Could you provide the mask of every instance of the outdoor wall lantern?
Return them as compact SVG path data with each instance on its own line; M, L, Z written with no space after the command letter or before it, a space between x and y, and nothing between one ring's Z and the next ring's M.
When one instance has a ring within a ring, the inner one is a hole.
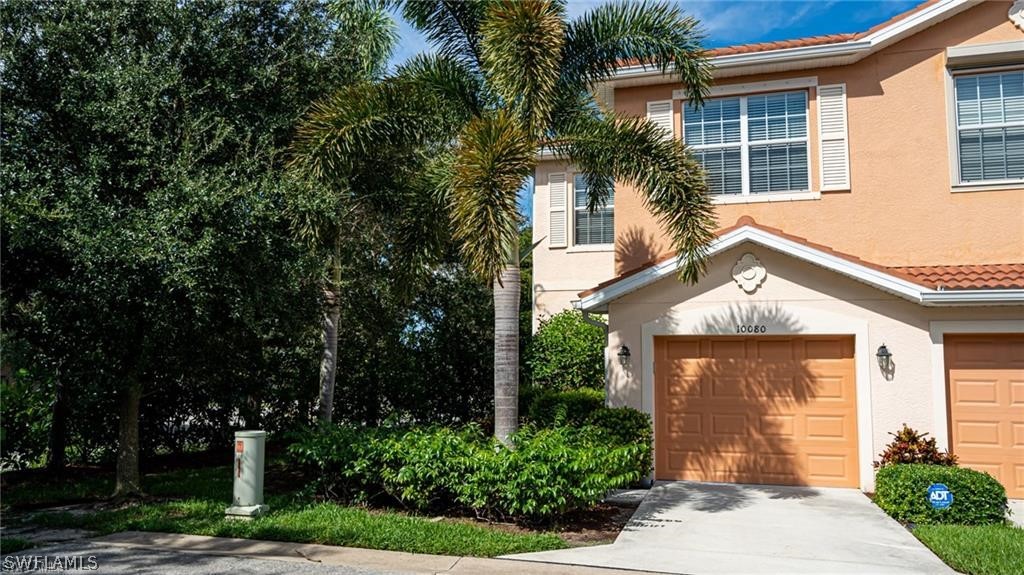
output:
M631 353L629 347L624 344L620 346L617 355L618 359L620 363L623 367L627 367L630 362Z
M887 380L891 380L894 371L893 367L892 354L884 343L878 348L876 354L877 360L881 371Z

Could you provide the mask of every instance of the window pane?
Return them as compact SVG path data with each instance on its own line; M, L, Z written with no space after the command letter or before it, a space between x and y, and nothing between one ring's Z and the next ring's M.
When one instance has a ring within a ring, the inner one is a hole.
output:
M983 123L997 123L1002 121L1002 113L1001 84L999 76L995 75L978 76L978 85L981 121Z
M1002 84L1004 111L1004 120L1007 122L1020 121L1024 120L1024 71L1006 74L1002 75Z
M574 176L573 186L574 184L574 207L587 207L587 195L588 189L585 177L581 173Z
M609 208L598 209L593 215L585 210L575 210L575 236L574 243L578 245L599 244L609 244L614 243L614 219L613 210Z
M806 102L806 91L748 97L747 106L748 128L748 140L753 141L759 141L807 137Z
M694 156L704 167L710 192L714 194L742 194L742 173L741 154L739 146L721 149L699 150L694 150Z
M708 100L701 109L697 110L690 106L684 107L684 142L690 146L713 145L727 143L736 143L740 141L740 107L738 98Z
M1016 179L1020 179L1024 178L1024 126L1005 128L1007 173L1007 178Z
M1004 142L1004 131L1001 129L983 129L981 133L982 169L982 175L983 179L988 180L1005 179L1006 175L1005 147Z
M749 154L751 193L802 191L808 189L808 168L807 143L799 143L752 146Z
M962 182L978 181L982 180L981 163L981 130L962 130L959 136L960 166L960 178Z
M976 77L958 77L956 80L956 91L957 119L958 125L971 125L979 123L980 119Z

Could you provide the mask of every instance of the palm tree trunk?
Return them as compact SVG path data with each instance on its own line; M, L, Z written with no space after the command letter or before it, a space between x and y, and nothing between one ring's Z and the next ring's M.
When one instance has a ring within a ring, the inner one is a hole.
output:
M518 429L518 387L519 323L520 271L517 264L510 264L501 272L500 279L494 282L493 291L495 320L494 327L494 376L495 398L495 437L505 444L510 446L510 436Z
M341 248L341 240L340 235L336 238L334 253L332 254L330 286L325 290L326 308L324 315L323 332L324 345L320 371L320 392L318 422L322 425L327 425L332 422L333 414L333 406L337 366L338 332L338 324L340 320Z
M139 418L142 387L140 382L133 380L122 392L119 414L119 435L116 472L116 483L114 497L119 498L135 497L142 494L139 466Z

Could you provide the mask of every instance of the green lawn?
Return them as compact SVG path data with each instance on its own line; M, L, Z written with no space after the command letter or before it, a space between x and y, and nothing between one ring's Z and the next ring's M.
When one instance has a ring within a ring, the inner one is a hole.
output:
M84 515L65 513L37 513L30 519L34 523L50 527L79 527L106 534L127 530L150 531L336 545L422 553L490 557L505 554L564 548L567 544L557 535L549 533L514 533L487 526L443 520L439 521L392 512L381 512L331 503L304 503L294 494L271 496L266 500L271 509L270 514L252 521L225 520L224 511L230 502L231 478L223 469L200 469L146 476L143 489L151 496L181 498L176 500L149 502L124 508L99 511ZM22 500L38 501L49 488L41 489L35 486L36 496L21 495Z
M1019 575L1024 573L1024 529L1005 525L977 526L942 525L920 525L914 528L913 533L946 563L958 571L971 575Z
M15 537L6 537L1 539L0 540L0 555L6 555L34 547L32 543L23 539Z

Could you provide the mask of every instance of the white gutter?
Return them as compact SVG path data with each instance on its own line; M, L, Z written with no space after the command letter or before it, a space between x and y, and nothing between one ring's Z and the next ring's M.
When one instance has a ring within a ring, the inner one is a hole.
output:
M979 289L975 290L960 290L928 291L921 294L921 305L932 306L965 305L1024 305L1024 289Z

